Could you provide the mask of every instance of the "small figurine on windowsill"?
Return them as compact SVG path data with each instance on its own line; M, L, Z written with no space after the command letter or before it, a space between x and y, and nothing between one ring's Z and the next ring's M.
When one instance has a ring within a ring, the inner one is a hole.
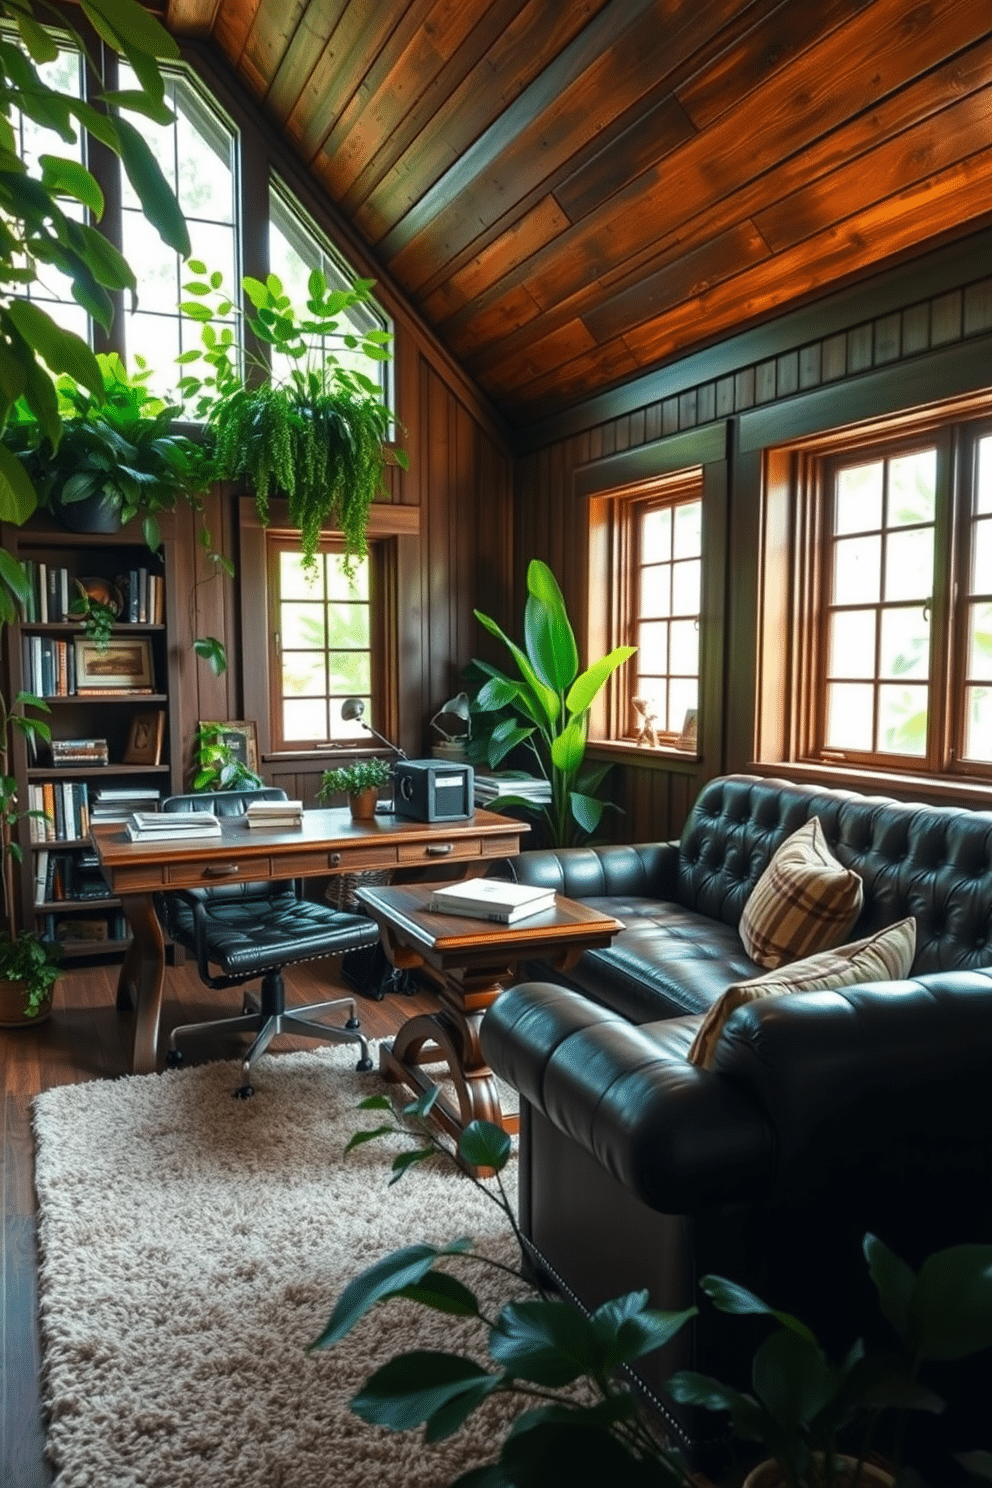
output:
M646 743L653 747L658 746L658 721L660 716L655 699L649 696L637 695L630 698L638 718L638 727L635 739L636 744Z

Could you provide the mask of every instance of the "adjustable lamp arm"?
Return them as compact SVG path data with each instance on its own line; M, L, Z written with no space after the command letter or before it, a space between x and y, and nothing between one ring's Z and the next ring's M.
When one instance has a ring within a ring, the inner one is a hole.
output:
M347 721L358 721L364 729L370 733L403 760L407 759L406 752L400 747L393 743L371 726L364 718L365 703L361 698L351 697L344 700L341 707L341 717Z

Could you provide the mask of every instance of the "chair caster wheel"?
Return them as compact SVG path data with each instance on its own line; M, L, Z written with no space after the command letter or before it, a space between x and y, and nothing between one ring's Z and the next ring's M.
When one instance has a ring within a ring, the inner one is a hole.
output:
M373 1068L373 1060L369 1057L364 1057L357 1062L356 1071L361 1072L370 1072Z
M360 1019L356 1016L352 1016L345 1022L344 1027L349 1030L356 1030L360 1028Z
M184 1056L182 1051L178 1049L168 1049L166 1057L166 1067L173 1068L181 1066L184 1062Z
M240 1100L246 1100L254 1095L254 1087L250 1084L246 1084L234 1090L233 1097Z

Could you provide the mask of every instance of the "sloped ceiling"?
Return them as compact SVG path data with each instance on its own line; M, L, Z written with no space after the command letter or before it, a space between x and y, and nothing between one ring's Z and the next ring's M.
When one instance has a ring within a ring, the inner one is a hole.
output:
M514 424L525 425L687 352L941 238L970 232L992 220L992 6L988 0L477 0L168 0L166 21L173 33L210 40L449 349Z

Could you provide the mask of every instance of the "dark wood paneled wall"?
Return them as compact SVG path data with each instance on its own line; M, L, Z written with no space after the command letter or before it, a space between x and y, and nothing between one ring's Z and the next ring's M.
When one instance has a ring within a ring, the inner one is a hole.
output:
M992 291L988 235L983 232L966 245L945 250L727 343L531 429L529 437L540 445L517 459L514 611L521 615L528 559L540 556L554 568L581 636L585 634L588 562L587 493L616 483L609 473L629 467L635 480L673 468L672 452L684 446L689 431L721 430L704 459L704 471L724 467L726 501L707 503L722 525L706 534L726 555L721 586L712 581L704 601L704 628L725 644L719 656L712 649L701 697L701 746L698 761L654 751L592 750L614 760L609 789L626 814L609 818L609 831L616 840L652 840L677 834L701 783L717 774L746 768L757 755L758 619L763 450L788 440L962 395L992 385ZM720 561L713 561L711 579L720 572Z

